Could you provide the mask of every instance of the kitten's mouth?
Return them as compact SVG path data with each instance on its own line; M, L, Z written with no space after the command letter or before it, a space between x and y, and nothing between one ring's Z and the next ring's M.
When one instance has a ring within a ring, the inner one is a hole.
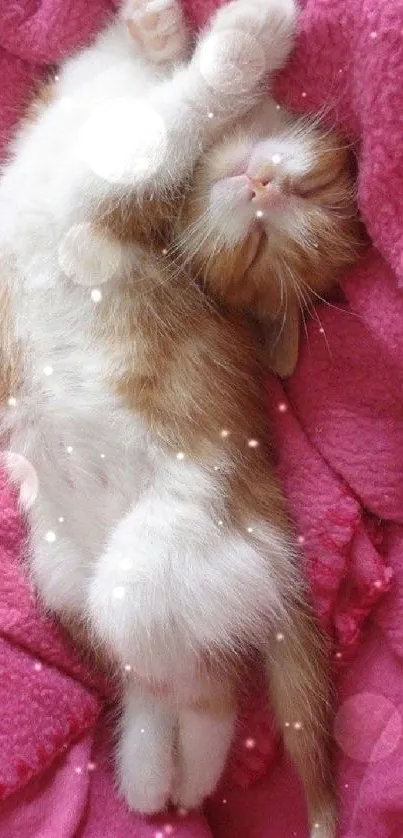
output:
M245 272L249 270L252 267L256 265L260 258L266 245L266 241L267 237L265 231L261 228L254 230L249 236L246 243L245 254L246 261L245 262Z

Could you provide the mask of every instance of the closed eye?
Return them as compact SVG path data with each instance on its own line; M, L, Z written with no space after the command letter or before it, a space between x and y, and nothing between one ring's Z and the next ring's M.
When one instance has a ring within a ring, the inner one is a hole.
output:
M325 178L314 178L306 182L300 181L292 185L292 191L295 196L306 199L310 199L319 197L324 192L335 185L338 181L339 177L339 172L335 175L328 176Z

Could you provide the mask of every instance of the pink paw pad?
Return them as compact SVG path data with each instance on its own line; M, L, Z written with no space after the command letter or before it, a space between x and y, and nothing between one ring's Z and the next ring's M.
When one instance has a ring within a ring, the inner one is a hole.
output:
M180 7L176 0L131 0L124 6L123 16L131 36L142 48L148 58L157 63L165 61L182 59L186 55L188 43L188 34L185 27Z

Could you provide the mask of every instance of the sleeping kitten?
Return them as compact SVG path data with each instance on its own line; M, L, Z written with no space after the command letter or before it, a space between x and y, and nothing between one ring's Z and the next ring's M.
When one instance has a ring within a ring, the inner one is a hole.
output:
M355 227L326 207L326 196L347 194L342 159L332 188L318 151L327 144L304 128L285 138L283 122L270 147L273 110L262 105L267 76L287 61L297 20L293 0L236 0L217 12L188 62L189 40L175 0L131 0L94 44L64 65L57 88L39 98L17 137L0 185L1 286L0 315L2 434L9 450L29 459L39 478L38 497L29 510L31 575L44 605L67 623L82 624L96 646L106 650L122 680L122 712L117 753L118 788L130 807L145 813L157 812L171 800L187 808L199 806L219 781L234 733L237 694L246 659L257 652L265 656L274 710L306 790L313 837L334 838L335 824L328 746L331 718L324 643L309 610L283 500L270 464L262 366L254 337L241 320L244 308L275 321L278 293L262 268L276 253L286 282L297 261L307 279L302 257L312 224L322 254L328 245L329 265L323 272L320 258L308 253L320 290L351 255ZM275 166L274 155L283 154L284 176L291 184L289 203L277 217L267 199L267 153ZM212 306L185 269L188 261L209 287L237 310L225 316ZM181 256L174 267L165 252L177 245ZM287 245L275 247L276 224ZM300 222L308 225L300 243ZM293 181L292 163L301 166ZM298 180L303 196L293 194Z
M342 273L356 260L364 241L362 226L357 213L349 150L335 136L322 130L313 122L293 117L271 99L255 108L198 162L179 224L179 250L192 270L207 290L231 309L253 315L266 331L271 369L285 377L294 370L298 356L300 315L331 290Z

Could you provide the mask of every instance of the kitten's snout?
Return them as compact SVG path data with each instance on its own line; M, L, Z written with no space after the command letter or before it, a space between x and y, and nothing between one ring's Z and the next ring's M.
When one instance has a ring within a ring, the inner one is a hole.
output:
M234 175L220 179L212 188L212 200L218 200L221 207L225 205L235 210L249 209L259 217L268 212L280 208L284 204L285 194L281 184L273 175L266 172L261 176L252 177L246 173Z
M283 203L284 197L283 193L280 187L274 180L274 176L266 173L264 176L257 178L252 178L247 175L248 183L250 190L250 199L254 206L255 211L260 212L267 210L273 209L279 206Z

